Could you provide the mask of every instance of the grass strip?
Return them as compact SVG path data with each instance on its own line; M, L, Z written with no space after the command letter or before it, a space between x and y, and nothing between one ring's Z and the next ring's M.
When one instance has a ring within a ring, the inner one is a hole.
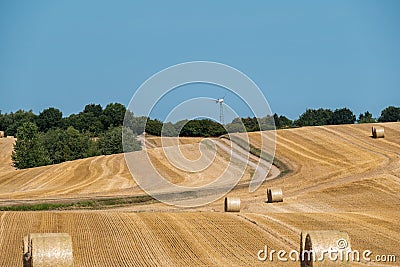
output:
M135 196L133 197L112 198L100 199L93 199L82 201L66 203L46 203L30 204L20 205L4 206L0 207L0 211L34 211L57 210L64 210L87 209L102 209L107 208L111 206L120 206L136 204L148 204L158 202L150 196Z
M220 137L223 138L230 140L236 144L240 147L246 150L250 150L248 151L253 155L269 162L271 162L271 158L272 160L273 165L275 165L280 171L280 175L278 176L279 178L292 172L292 170L284 163L275 156L272 155L256 147L237 136L232 135L230 138L229 135L224 135Z

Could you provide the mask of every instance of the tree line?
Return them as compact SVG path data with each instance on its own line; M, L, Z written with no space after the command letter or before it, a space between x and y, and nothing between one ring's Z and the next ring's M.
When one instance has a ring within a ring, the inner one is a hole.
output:
M52 107L45 109L37 115L30 111L19 110L14 113L4 114L0 113L0 129L4 130L6 136L15 136L18 128L20 126L25 122L31 122L37 125L39 132L46 132L52 129L57 129L57 128L65 130L69 127L72 127L80 132L86 132L92 137L97 136L106 131L110 128L122 125L126 110L125 106L119 103L110 103L103 109L101 105L97 104L89 104L84 107L84 110L76 114L72 114L65 118L60 110Z
M396 122L400 121L400 107L389 106L381 111L381 114L379 118L373 118L371 113L369 111L359 114L358 119L354 113L350 109L346 108L337 109L333 111L329 109L307 109L298 119L293 122L293 126L301 127L304 126L334 125L346 124L363 123L386 122Z
M122 104L116 103L110 103L103 109L100 105L92 104L86 105L83 111L77 114L73 114L67 117L63 117L60 110L52 107L44 110L37 115L30 111L26 111L20 110L14 113L6 114L0 114L0 129L4 130L6 136L16 136L17 138L12 156L14 166L20 169L55 164L72 160L101 155L115 154L123 152L122 138L122 132L124 132L124 138L130 141L126 143L125 151L135 151L141 149L141 145L132 130L126 129L122 127L126 109Z
M217 137L227 133L259 131L294 127L362 123L385 122L400 121L400 108L392 106L383 109L379 118L373 118L371 113L367 111L359 115L358 119L350 109L344 108L334 110L326 109L308 109L297 119L293 121L282 115L275 114L261 118L236 118L224 126L217 122L208 119L190 120L184 120L173 123L169 122L165 123L159 120L143 116L135 116L120 103L110 103L103 109L100 104L87 104L81 112L64 117L60 110L52 107L45 109L37 115L30 111L19 110L14 113L4 114L0 113L0 130L4 130L6 136L16 136L17 140L12 157L14 164L17 168L26 168L58 163L93 156L122 153L124 149L122 145L122 136L127 139L125 151L133 151L140 150L141 146L140 142L136 140L136 136L145 132L152 135L199 137Z

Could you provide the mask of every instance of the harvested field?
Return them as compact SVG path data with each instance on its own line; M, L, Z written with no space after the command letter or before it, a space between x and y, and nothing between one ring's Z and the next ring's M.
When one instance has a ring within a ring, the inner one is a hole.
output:
M251 265L259 264L256 257L257 248L262 248L268 237L267 233L263 233L256 225L245 220L238 216L225 215L220 213L149 213L81 212L33 212L13 213L0 213L3 226L0 241L0 253L4 256L0 258L0 266L19 266L22 258L18 257L22 252L20 244L23 236L30 232L68 232L73 238L74 262L76 266L118 266L151 265L187 266L212 265L216 266ZM29 224L21 224L16 227L12 227L12 222L29 221Z
M202 212L164 213L83 212L4 212L0 214L2 228L0 234L0 266L19 266L21 262L21 241L23 236L31 232L65 232L72 235L75 266L134 266L138 265L179 266L264 266L299 266L298 262L289 261L283 265L282 262L261 262L257 260L257 252L267 245L270 249L299 250L299 237L301 229L339 229L349 233L353 249L369 249L377 253L398 253L400 242L399 236L394 235L399 229L384 217L380 219L358 214L325 214L321 216L309 213L303 214L298 213L288 216L284 213L264 214L251 214L245 213L235 214ZM378 226L381 232L377 233L373 226ZM15 222L30 222L17 224Z
M136 184L128 170L123 154L95 157L66 162L54 165L21 170L15 170L11 165L12 139L2 139L8 141L3 144L4 152L0 167L6 171L0 173L0 205L11 204L13 200L18 200L18 203L37 201L57 199L67 199L92 198L108 196L123 196L143 195L144 193ZM194 167L200 167L201 171L195 173L187 172L170 163L162 148L155 147L147 150L152 165L165 177L174 183L187 186L196 186L209 183L221 174L229 164L230 158L228 152L222 149L218 149L215 158L211 157L201 158L195 163ZM187 140L186 144L180 145L178 150L171 147L166 147L171 151L168 155L173 156L181 151L186 158L191 161L197 160L201 155L198 150L200 138L191 141ZM146 156L144 151L133 152L133 160L139 160ZM249 166L243 176L243 181L249 181L251 176ZM237 167L233 166L234 173L238 172L243 164L241 160L237 162ZM141 171L145 173L151 172L147 168L153 168L150 166L141 166ZM214 156L212 149L205 147L206 151Z
M70 233L73 239L75 266L127 266L142 265L175 266L299 266L299 262L259 262L256 253L266 245L271 249L299 250L301 231L324 230L339 230L349 234L352 249L373 251L372 258L376 255L397 255L397 262L360 262L351 266L399 266L400 258L400 144L400 123L378 124L385 128L385 138L375 139L371 137L372 124L308 127L276 131L276 155L291 171L276 179L268 179L255 193L249 193L247 185L250 179L251 165L232 194L241 198L241 213L224 213L223 198L206 206L187 210L159 203L121 207L108 211L4 212L0 212L0 256L0 266L18 266L21 260L21 243L23 236L31 232L61 232ZM22 170L0 171L0 198L7 203L23 198L40 200L43 196L62 197L72 197L122 194L131 195L142 193L129 176L122 154L85 159L52 166ZM172 168L158 147L148 150L158 169L174 182L191 185L201 184L211 180L229 160L229 155L224 149L218 150L214 163L199 174L191 174ZM265 203L267 188L280 187L284 193L284 202ZM196 148L201 140L180 145L184 154L191 159L197 159L200 154ZM251 145L260 147L260 133L250 133ZM7 165L7 158L2 157L0 169ZM227 145L225 140L219 140L217 146ZM269 142L268 134L263 141ZM50 175L50 170L59 175ZM239 149L236 159L240 159Z
M15 169L12 165L11 154L13 150L13 145L16 139L12 138L0 138L0 173L2 173L15 170Z
M398 194L400 190L400 123L383 123L387 133L387 138L374 140L371 136L371 125L346 125L340 126L306 127L295 129L277 131L277 145L276 156L292 168L292 172L281 179L270 181L264 184L262 188L275 187L281 187L285 194L285 202L275 206L261 207L257 206L249 210L253 212L271 211L278 212L310 211L317 212L371 211L383 209L397 210L400 206L400 198ZM251 143L256 146L260 146L260 139L258 133L250 133ZM260 197L264 198L260 189Z
M111 156L102 156L67 162L55 165L46 166L42 167L4 172L0 173L0 201L14 199L26 199L67 198L71 198L106 195L125 195L130 194L135 187L135 184L129 173L125 164L123 155L113 155Z
M151 148L159 147L174 146L178 144L180 145L193 144L201 142L204 138L196 137L179 137L178 141L174 138L164 137L164 138L163 142L160 137L152 136L146 136L145 141L146 139L146 148L150 149Z

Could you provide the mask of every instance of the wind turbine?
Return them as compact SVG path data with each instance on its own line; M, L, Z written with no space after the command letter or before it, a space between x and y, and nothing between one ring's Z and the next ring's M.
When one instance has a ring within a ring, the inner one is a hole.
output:
M224 100L225 96L222 98L215 99L215 102L220 105L220 122L223 126L224 124L224 115L223 108Z

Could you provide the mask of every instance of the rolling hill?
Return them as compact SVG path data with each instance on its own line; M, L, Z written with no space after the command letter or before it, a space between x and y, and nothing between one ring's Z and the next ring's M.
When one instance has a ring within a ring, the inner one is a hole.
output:
M361 251L368 249L374 254L397 255L397 263L361 262L353 266L398 266L400 257L400 123L384 123L385 139L371 139L371 124L312 127L276 131L276 157L289 167L290 171L267 181L255 193L249 193L247 186L251 176L251 166L247 169L239 184L229 195L241 196L242 202L241 213L223 213L223 199L202 207L191 209L182 209L160 203L115 207L111 210L91 211L0 212L0 266L18 266L21 261L21 241L23 236L30 232L69 232L73 239L76 266L116 266L155 265L183 266L192 265L215 266L299 266L299 262L258 262L256 253L266 245L271 249L299 250L299 233L304 230L324 230L335 229L347 232L351 239L352 248ZM115 195L132 195L143 194L129 174L122 155L103 156L68 162L56 165L24 170L12 170L8 156L11 152L10 140L0 138L0 201L4 204L49 198L79 198ZM157 169L178 184L194 184L209 182L229 161L228 153L224 149L219 149L213 164L198 174L191 174L174 168L168 163L159 146L160 142L155 137L148 151ZM284 203L265 204L265 190L272 186L282 187L284 192ZM198 144L201 138L181 145L181 149L187 157L195 159L199 157ZM268 142L268 133L262 141L259 132L249 133L251 144L260 148L261 141ZM215 140L226 145L224 140ZM139 158L142 152L135 152Z

